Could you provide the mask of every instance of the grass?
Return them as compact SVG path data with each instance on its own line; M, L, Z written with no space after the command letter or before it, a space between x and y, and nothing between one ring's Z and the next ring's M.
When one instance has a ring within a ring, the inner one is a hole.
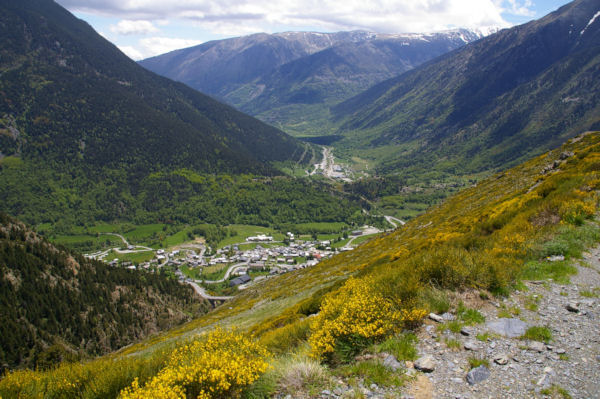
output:
M490 366L489 360L485 359L486 358L469 357L468 360L469 365L470 369L476 368L482 365L489 368Z
M438 324L437 329L441 332L448 330L454 333L459 333L464 325L461 321L457 320L453 320L445 323Z
M373 234L369 235L363 235L358 237L352 241L352 245L358 245L375 237L378 234Z
M455 339L445 339L444 342L449 349L456 350L460 350L462 347L462 345L460 341Z
M532 326L527 329L525 333L521 337L521 339L538 341L543 342L547 344L552 340L552 334L551 330L547 327L543 326Z
M567 390L557 385L552 385L551 387L543 389L539 392L543 395L545 395L549 396L554 399L554 398L571 399L572 397L568 392Z
M231 245L245 242L248 237L260 234L271 235L275 241L279 241L283 240L284 236L283 234L277 232L272 228L262 226L244 225L229 225L228 228L236 233L235 234L222 240L218 243L217 248L221 248L228 245Z
M598 288L595 288L594 291L583 290L579 292L579 295L583 297L591 298L595 298L599 297L599 295L598 291L600 291Z
M476 335L476 339L480 341L485 342L492 337L492 335L486 332L487 333L481 333Z
M106 262L114 259L118 259L123 262L124 261L128 261L137 264L143 263L149 261L155 257L154 253L153 251L149 251L130 253L119 254L112 250L105 258Z
M536 295L529 295L525 300L525 308L530 311L535 312L537 311L539 307L538 305L541 299L540 296Z
M188 265L183 265L179 267L179 269L184 275L190 278L197 280L202 278L201 275L201 269L199 268L193 268L186 266Z
M558 355L560 360L564 361L568 361L570 358L568 355L563 353Z
M447 294L443 291L439 290L430 290L424 293L423 303L424 301L427 305L427 308L432 312L439 314L447 313L450 309L450 301Z
M219 280L223 278L229 266L226 264L219 264L215 265L209 266L204 267L200 274L200 278L206 280Z
M397 360L415 360L417 357L417 351L416 346L418 339L414 333L404 333L388 339L381 343L374 346L372 350L377 353L381 353L384 352L389 353L395 356Z
M510 318L521 315L521 309L517 306L506 307L505 305L502 305L502 308L499 310L498 315L499 318Z
M485 317L478 311L476 309L466 308L462 302L460 302L457 308L456 314L458 319L467 325L471 325L480 324L485 322Z
M378 361L372 360L362 361L337 368L334 372L337 375L349 379L351 383L353 379L357 382L356 380L362 380L363 385L368 386L372 384L375 384L381 387L399 387L404 385L406 379L401 375L393 371Z

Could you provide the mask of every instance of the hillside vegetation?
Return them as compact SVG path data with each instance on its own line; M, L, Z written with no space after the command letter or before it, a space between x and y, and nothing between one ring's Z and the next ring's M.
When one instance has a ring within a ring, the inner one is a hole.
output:
M303 174L305 166L318 156L312 148L259 121L218 102L183 85L155 75L134 63L87 25L50 0L9 1L0 5L0 89L0 209L30 224L49 223L54 233L69 234L73 228L98 222L218 224L244 223L259 224L347 221L362 208L360 204L323 185L304 179L287 178L272 165L276 163L296 168Z
M556 146L582 131L597 129L600 118L599 84L600 40L600 22L593 19L598 10L597 0L575 0L541 19L498 32L440 57L392 79L385 81L333 108L333 113L344 139L335 143L339 154L346 156L356 155L373 160L379 173L396 173L406 176L425 176L436 172L438 176L453 176L491 170L495 171L514 165Z
M206 312L210 308L209 304L197 297L191 288L160 274L154 274L110 267L102 262L88 260L79 255L54 246L16 220L0 212L0 302L2 309L0 320L0 365L3 369L22 367L46 369L63 360L86 358L108 353L159 331L167 329Z
M224 306L182 327L129 348L110 357L84 364L66 364L50 372L23 371L9 374L0 383L0 394L4 397L52 396L81 397L114 396L123 389L126 397L141 397L151 391L155 397L169 397L167 392L194 393L204 392L207 397L230 397L240 392L251 397L266 397L283 388L281 370L275 369L256 380L268 355L257 348L248 351L257 360L246 370L236 370L235 351L229 351L227 343L218 349L231 356L232 368L227 367L228 360L214 365L200 354L182 358L179 345L208 346L219 336L230 336L219 332L197 337L197 333L212 330L215 325L238 327L237 335L250 332L276 357L270 362L282 368L281 358L297 350L344 373L363 372L356 368L343 368L355 355L381 341L399 351L408 338L398 332L416 325L426 312L439 310L439 300L448 291L475 290L487 295L508 295L521 279L541 279L558 276L568 269L568 261L581 255L584 247L600 240L600 229L593 219L597 211L600 182L600 133L590 133L573 139L561 148L540 156L519 166L486 179L474 187L462 191L400 229L368 241L353 251L336 256L313 267L268 280L245 291ZM203 377L180 379L175 371L195 366L203 367L200 377L210 371L215 378L207 380ZM545 260L549 255L564 255L566 260L558 263ZM291 361L314 364L314 360L290 356ZM236 386L232 381L243 381L248 387ZM463 309L464 317L476 317ZM253 349L255 343L243 343Z

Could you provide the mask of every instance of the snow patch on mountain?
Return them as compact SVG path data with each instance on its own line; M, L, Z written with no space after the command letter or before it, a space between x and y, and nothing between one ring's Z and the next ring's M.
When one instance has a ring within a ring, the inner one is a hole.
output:
M583 35L586 30L600 15L600 11L598 11L589 21L585 28L580 32L580 35Z

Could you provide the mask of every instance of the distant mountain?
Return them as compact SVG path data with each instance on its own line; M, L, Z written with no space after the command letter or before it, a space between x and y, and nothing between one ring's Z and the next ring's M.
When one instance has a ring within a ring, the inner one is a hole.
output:
M91 28L51 0L7 0L0 4L0 128L0 151L4 156L17 154L26 160L40 160L57 167L116 168L145 173L164 168L183 167L206 172L241 172L276 173L266 163L293 159L303 154L304 146L281 132L189 88L150 73L133 62Z
M427 34L379 34L362 31L327 33L305 32L289 32L270 35L261 34L210 42L190 48L178 50L141 61L141 65L159 74L182 82L225 101L274 125L293 133L310 133L315 122L306 123L315 118L322 120L324 105L332 105L359 93L376 83L404 72L424 62L482 37L482 33L461 29L452 31Z
M380 160L380 171L409 173L432 170L432 166L452 174L474 172L491 168L504 168L555 146L581 131L599 129L600 123L600 7L595 0L577 0L539 20L504 30L454 51L404 74L379 84L361 94L338 105L333 109L340 132L348 137L338 145L353 153L374 154L377 148L386 148L387 158Z
M162 275L110 267L102 262L88 260L79 255L54 246L16 220L0 213L0 369L23 366L44 368L60 361L108 353L149 335L191 319L190 315L203 313L209 309L209 304L197 297L190 286L185 286Z

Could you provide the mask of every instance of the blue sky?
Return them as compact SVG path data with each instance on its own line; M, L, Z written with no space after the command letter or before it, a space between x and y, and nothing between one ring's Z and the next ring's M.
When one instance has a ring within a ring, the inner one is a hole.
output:
M383 33L429 32L461 27L479 29L486 31L491 28L508 27L539 18L567 3L565 0L346 0L342 3L336 0L179 0L172 2L161 0L55 0L88 23L133 59L140 59L208 41L260 32L305 31L329 32L360 29Z

